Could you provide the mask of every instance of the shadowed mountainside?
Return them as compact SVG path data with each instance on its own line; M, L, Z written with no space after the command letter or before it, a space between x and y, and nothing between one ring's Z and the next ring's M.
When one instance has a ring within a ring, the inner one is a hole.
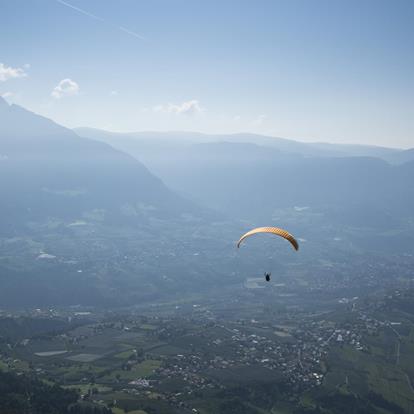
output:
M116 222L139 220L150 212L155 217L173 217L188 212L195 212L195 207L169 190L158 178L153 175L138 161L131 156L121 152L104 143L80 138L72 131L16 105L9 105L0 97L0 182L2 227L10 230L30 220L37 220L49 217L58 217L68 219L78 219L88 213L98 212L108 220Z
M140 159L172 188L204 205L243 219L270 220L279 208L308 207L323 213L329 221L338 225L367 226L381 229L390 228L399 223L405 225L407 217L411 217L414 205L414 190L411 184L414 174L414 161L399 165L391 165L380 157L393 157L411 152L376 147L326 144L307 144L281 139L245 134L238 134L227 136L212 136L184 133L180 140L179 133L117 134L87 129L77 129L80 135L100 139Z

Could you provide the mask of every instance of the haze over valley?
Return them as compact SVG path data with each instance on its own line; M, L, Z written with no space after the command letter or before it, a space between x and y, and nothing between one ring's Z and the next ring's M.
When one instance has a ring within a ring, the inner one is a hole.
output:
M273 409L280 398L287 412L309 412L303 399L330 410L339 405L329 400L335 378L343 374L350 353L370 352L372 328L377 335L390 325L389 307L381 298L393 298L399 305L399 291L412 287L414 259L414 189L411 185L414 169L411 151L376 147L309 144L252 134L218 135L149 132L122 134L83 128L72 131L16 105L10 105L0 98L0 189L4 201L1 206L0 298L5 316L3 363L11 373L20 369L10 360L27 361L45 378L98 394L91 400L95 408L123 410L144 408L144 412L176 410L216 411ZM357 387L358 399L346 402L373 413L386 404L390 412L413 409L409 388L398 395L386 395L374 384L367 395ZM250 228L268 223L287 228L297 236L301 248L296 254L287 243L275 241L272 237L254 238L237 250L235 240ZM149 320L159 342L153 343L154 336L132 335L127 345L116 342L119 329L144 333ZM62 377L44 357L66 366L68 360L79 372L72 378ZM63 345L59 336L50 336L46 323L58 324L72 345ZM189 397L180 398L182 385L167 386L170 376L182 375ZM225 347L213 355L193 343L196 338L211 341L210 346ZM160 399L155 406L137 389L156 388ZM252 364L256 373L243 384L238 382L239 371ZM84 364L94 360L106 370L89 377ZM87 342L105 332L105 350L98 350ZM411 367L395 372L402 388L411 374ZM279 338L286 338L271 352L275 339L265 332L271 325ZM242 353L233 354L226 332L231 332ZM388 356L386 337L374 343ZM10 348L10 335L19 335L20 344ZM181 332L186 332L192 342L177 342ZM271 271L272 283L266 286L262 274ZM65 397L80 410L74 393ZM398 336L398 349L410 343ZM289 349L298 347L299 363ZM37 344L39 333L50 339ZM119 354L119 364L107 359ZM304 411L291 411L298 402ZM302 325L306 319L313 321L309 328ZM250 341L261 346L252 352ZM216 390L206 400L205 390ZM263 399L254 400L259 388ZM242 398L237 387L249 393ZM175 346L171 354L163 346ZM134 357L138 345L141 357ZM137 397L124 399L131 392ZM377 367L374 355L370 364Z

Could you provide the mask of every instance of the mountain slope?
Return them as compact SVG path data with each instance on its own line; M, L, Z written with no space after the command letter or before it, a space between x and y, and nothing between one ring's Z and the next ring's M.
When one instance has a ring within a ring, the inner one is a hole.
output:
M0 191L3 201L0 207L0 214L7 220L2 220L2 224L13 225L31 220L38 220L50 217L59 217L67 219L76 219L88 212L99 210L110 220L121 221L132 218L140 219L149 212L155 216L169 217L195 210L193 206L170 191L158 178L153 175L136 159L115 149L104 143L80 138L73 132L47 119L32 113L16 105L9 105L0 98Z
M99 138L120 148L139 158L171 187L202 204L225 212L235 217L263 222L276 218L279 210L305 206L324 215L326 225L370 226L378 229L391 228L398 223L405 223L407 217L411 217L414 206L414 191L411 183L414 176L414 169L409 165L393 166L380 158L361 155L371 153L383 156L397 153L396 150L375 147L343 146L323 144L305 144L247 134L240 134L229 136L215 136L216 142L189 142L189 135L185 134L180 142L179 136L159 133L145 138L145 134L117 134L105 133ZM82 129L77 132L98 138L99 131ZM357 156L342 156L347 151L360 154Z
M387 155L386 159L391 163L396 164L402 164L408 162L414 161L414 148L410 149L408 149L403 151L399 151L395 153Z
M222 256L215 260L216 267L205 267L206 261L199 260L198 251L220 251L226 241L217 241L217 231L210 224L217 216L174 193L136 159L104 143L79 137L71 131L15 105L10 106L0 99L0 304L10 307L49 307L81 304L91 306L121 306L159 301L165 299L212 288L228 269L222 265L227 259Z

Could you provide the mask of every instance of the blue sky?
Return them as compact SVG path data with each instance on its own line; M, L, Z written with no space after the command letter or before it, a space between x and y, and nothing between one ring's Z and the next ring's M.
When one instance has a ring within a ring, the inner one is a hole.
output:
M308 141L360 143L414 148L414 1L350 0L228 1L200 0L0 0L0 95L69 127L88 126L119 131L162 130L191 130L211 133L254 132Z

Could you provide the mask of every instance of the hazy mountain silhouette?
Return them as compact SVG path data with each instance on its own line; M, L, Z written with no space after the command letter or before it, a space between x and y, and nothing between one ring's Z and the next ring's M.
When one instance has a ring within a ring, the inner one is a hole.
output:
M138 220L150 211L153 216L172 216L194 210L193 206L170 191L161 180L153 175L136 159L102 142L80 138L72 131L16 105L9 105L0 97L0 192L2 196L0 211L3 226L12 227L23 224L28 220L36 220L48 217L58 217L70 219L78 218L87 211L100 210L108 220L122 221L132 216ZM126 215L121 212L126 210L133 214Z
M414 189L411 183L414 176L414 163L399 166L391 165L382 159L408 152L378 147L325 144L305 144L294 141L247 134L213 136L185 133L180 141L178 133L120 134L78 128L77 133L105 141L128 152L141 160L172 188L191 197L200 203L243 219L269 220L277 209L305 206L322 211L326 216L326 222L381 227L391 226L400 220L412 215L414 204Z
M413 192L414 162L392 165L379 158L356 156L335 156L323 148L282 139L274 141L279 145L267 144L272 138L246 134L215 136L187 133L165 133L115 134L89 130L91 136L105 142L83 137L45 118L0 100L0 202L2 255L0 262L0 301L9 306L39 306L45 304L102 304L119 305L152 301L220 288L236 282L227 276L234 271L235 262L234 241L245 228L255 224L287 224L291 231L305 237L312 236L314 246L341 231L349 234L352 245L372 248L373 240L387 249L412 246ZM218 222L205 208L214 208L229 219ZM176 192L195 200L196 204L188 201Z
M117 305L155 299L190 288L193 278L185 278L171 286L171 280L180 278L184 267L171 251L164 253L165 248L184 223L187 227L178 235L187 240L204 220L217 216L172 192L141 163L131 156L117 150L105 143L79 137L72 131L16 105L9 105L0 97L0 213L1 217L0 300L4 306L29 306L87 304L108 304ZM180 239L178 250L183 245Z
M391 163L398 164L402 164L407 162L414 161L414 148L402 151L395 152L397 153L389 154L385 158Z
M193 132L155 132L151 131L147 132L117 133L91 128L76 128L74 132L82 136L104 141L123 149L131 153L135 151L137 156L138 151L146 153L153 153L167 149L175 149L193 144L200 143L228 142L233 143L251 143L262 146L273 148L285 153L292 153L305 156L332 157L365 156L381 158L385 160L404 151L392 148L366 145L322 143L321 142L307 143L294 140L248 133L224 134L205 134Z

